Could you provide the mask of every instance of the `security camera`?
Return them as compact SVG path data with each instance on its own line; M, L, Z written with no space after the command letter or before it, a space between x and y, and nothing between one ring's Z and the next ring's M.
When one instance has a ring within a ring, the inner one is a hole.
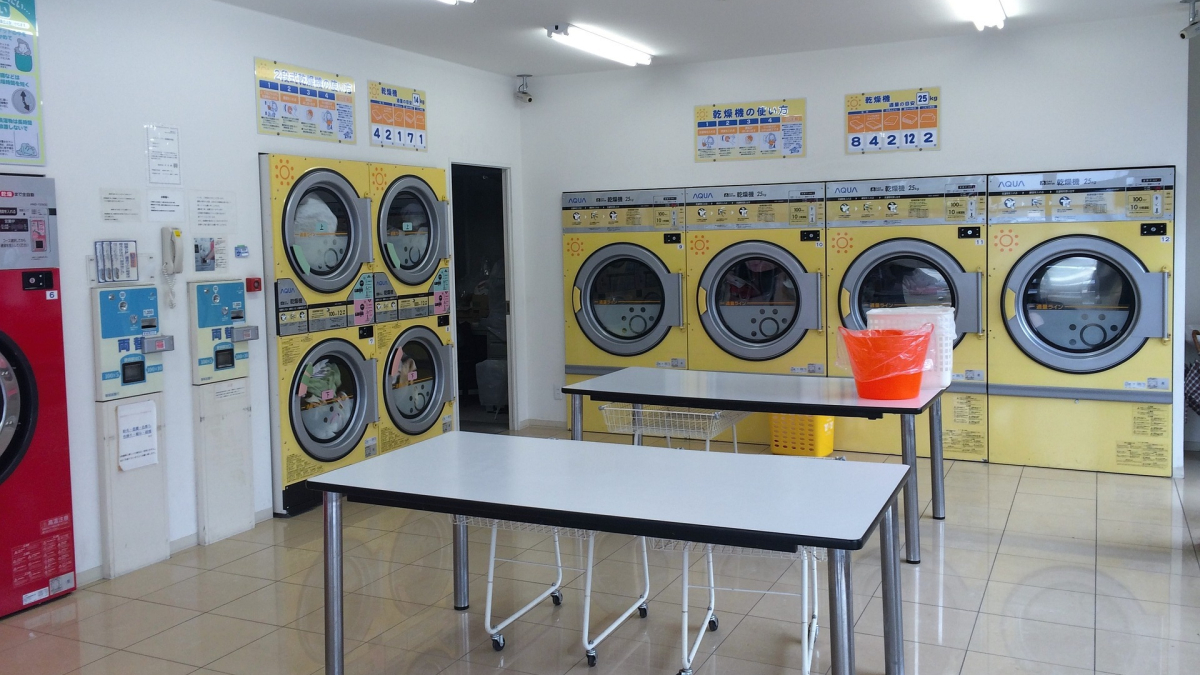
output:
M1180 38L1186 40L1190 39L1200 34L1200 16L1198 13L1197 0L1180 0L1180 4L1185 4L1189 5L1189 25L1180 31Z
M528 105L533 103L534 99L533 95L530 93L528 79L532 76L527 74L517 75L521 81L514 93L514 97L517 102L524 105Z
M1192 23L1180 31L1180 38L1185 40L1193 38L1200 35L1200 23Z

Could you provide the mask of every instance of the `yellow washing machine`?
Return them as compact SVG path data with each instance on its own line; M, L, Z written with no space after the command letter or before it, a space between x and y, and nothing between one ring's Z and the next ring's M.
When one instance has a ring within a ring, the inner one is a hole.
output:
M369 164L370 196L374 208L375 258L375 319L377 323L422 318L430 313L448 315L450 310L450 285L449 260L451 247L445 171L441 169L379 164Z
M999 463L1160 476L1172 474L1172 274L1174 254L1174 167L1145 168L990 176L989 181L989 296L993 307L989 324L989 420L992 460Z
M562 206L565 316L566 383L573 383L626 366L687 369L687 333L684 319L683 294L686 253L683 241L683 189L563 193ZM596 402L584 401L584 431L607 431Z
M987 461L987 379L986 300L983 295L988 249L982 234L986 221L986 178L980 175L827 183L828 325L866 329L866 312L873 308L916 306L951 306L955 308L956 337L952 386L943 399L943 447L946 458ZM838 419L835 428L835 446L838 450L900 454L900 425L898 416L888 416L880 420ZM831 328L828 344L830 376L851 377L850 370L836 365L838 342L836 328ZM928 433L918 433L918 454L928 456ZM918 427L924 423L928 416L922 414Z
M452 334L448 314L376 325L377 365L377 378L379 386L379 452L388 452L451 430L453 425L453 402L455 390Z
M825 376L826 366L826 335L823 324L822 276L825 268L824 229L824 183L689 188L686 193L685 219L687 254L685 312L688 317L688 362L692 368L718 371ZM771 442L767 415L753 415L738 425L739 440L757 443Z
M305 478L374 453L375 368L363 364L373 358L374 284L368 164L282 155L260 155L260 178L265 275L275 331L268 341L270 381L272 385L273 452L274 508L278 514L290 515L318 503L321 495L307 491L301 483ZM302 377L332 385L314 393L298 394L298 388L315 389L302 382ZM328 419L320 424L314 420L320 407L316 399L329 396ZM320 363L330 376L312 372L304 376L305 367Z

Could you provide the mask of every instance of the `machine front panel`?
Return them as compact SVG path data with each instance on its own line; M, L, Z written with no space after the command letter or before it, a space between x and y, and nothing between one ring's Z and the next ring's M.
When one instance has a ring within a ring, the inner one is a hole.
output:
M798 183L691 188L687 190L687 205L685 211L685 224L689 231L705 229L761 229L802 227L823 228L825 219L825 187L823 183Z
M161 350L167 349L166 338L160 336L159 310L157 289L151 286L102 288L91 291L93 298L97 379L96 384L96 401L114 400L162 391L163 383Z
M245 285L240 280L214 283L202 283L194 282L189 284L189 302L192 312L191 341L193 365L193 384L204 384L245 377L249 374L249 342L235 340L234 328L246 325Z
M3 176L3 189L0 193L0 270L48 268L59 266L54 183L52 179L32 177Z
M676 231L683 229L684 221L682 210L685 196L683 189L667 189L663 190L642 190L607 192L586 192L562 193L562 221L564 237L570 233L591 232L631 232Z

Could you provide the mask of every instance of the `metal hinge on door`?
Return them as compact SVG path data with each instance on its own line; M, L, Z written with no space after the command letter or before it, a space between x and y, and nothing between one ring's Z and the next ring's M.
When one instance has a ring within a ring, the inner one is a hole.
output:
M506 316L511 316L511 301L506 300Z

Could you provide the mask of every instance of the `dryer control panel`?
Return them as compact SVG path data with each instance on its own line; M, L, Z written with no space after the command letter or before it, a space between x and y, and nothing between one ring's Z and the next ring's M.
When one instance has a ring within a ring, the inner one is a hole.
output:
M101 287L92 291L94 341L96 372L96 401L109 401L163 391L163 371L162 352L173 350L173 336L161 335L158 290L152 286Z
M258 327L246 325L247 313L244 284L240 281L189 282L188 296L191 319L190 338L193 386L247 377L249 370L249 341L258 339Z

